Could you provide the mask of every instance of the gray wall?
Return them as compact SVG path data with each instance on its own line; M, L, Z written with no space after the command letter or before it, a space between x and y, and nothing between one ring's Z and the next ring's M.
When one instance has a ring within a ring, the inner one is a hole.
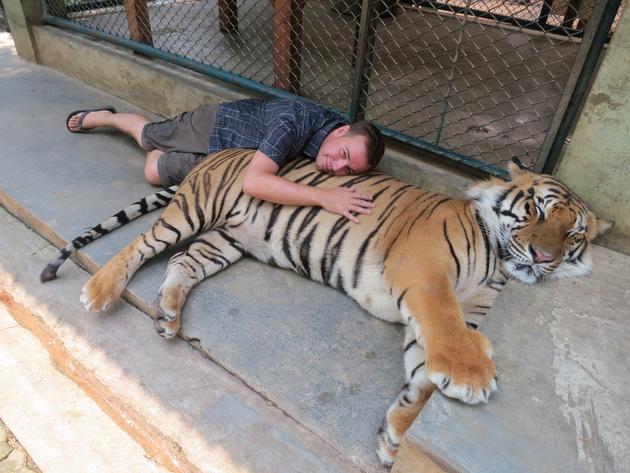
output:
M599 243L630 255L630 146L630 15L627 8L621 18L607 52L601 64L569 145L558 169L558 176L587 202L596 215L615 220L616 225L614 229L602 237Z

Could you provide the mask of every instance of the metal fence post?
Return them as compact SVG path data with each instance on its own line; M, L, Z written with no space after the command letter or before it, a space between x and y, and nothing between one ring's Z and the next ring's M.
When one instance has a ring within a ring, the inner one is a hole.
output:
M153 42L147 2L146 0L125 0L124 3L126 12L130 35L133 40L152 45Z
M606 0L608 1L595 3L593 14L583 38L583 44L570 77L565 87L565 91L558 107L558 112L554 117L538 158L534 165L534 171L550 174L554 171L567 137L576 119L587 92L588 85L596 69L597 64L618 10L622 0Z
M301 86L301 71L302 23L304 0L274 0L274 86L292 93L299 94Z
M360 21L358 27L358 32L355 36L354 56L352 61L354 68L353 86L349 116L351 121L363 119L365 115L369 86L369 82L372 69L374 46L376 34L376 23L378 19L376 12L376 2L381 0L363 0L362 4Z

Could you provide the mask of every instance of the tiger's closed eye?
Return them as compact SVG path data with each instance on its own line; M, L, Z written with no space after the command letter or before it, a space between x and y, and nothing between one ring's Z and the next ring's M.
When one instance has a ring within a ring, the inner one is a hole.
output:
M571 230L572 231L568 231L565 235L565 238L569 244L577 244L582 243L585 237L586 236L582 233Z
M524 206L525 214L525 219L527 220L532 219L536 219L541 220L541 211L544 220L544 214L532 198L531 202L526 202Z

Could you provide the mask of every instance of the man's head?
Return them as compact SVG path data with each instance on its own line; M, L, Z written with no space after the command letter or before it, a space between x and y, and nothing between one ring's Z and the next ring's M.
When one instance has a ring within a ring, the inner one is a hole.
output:
M373 169L379 162L383 155L384 147L382 136L376 127L367 121L362 120L348 125L341 126L333 130L322 142L315 161L318 170L332 175L338 175L359 174Z

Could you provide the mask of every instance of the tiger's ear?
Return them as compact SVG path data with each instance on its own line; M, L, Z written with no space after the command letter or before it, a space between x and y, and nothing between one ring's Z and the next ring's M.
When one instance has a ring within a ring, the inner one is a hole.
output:
M533 172L527 168L517 157L513 157L511 162L508 165L508 170L511 181L512 180L519 176L528 173Z
M599 236L603 234L613 227L615 224L615 222L611 220L601 219L596 219L596 236Z
M588 211L588 229L586 237L590 241L605 233L615 225L615 221L609 220L596 218L592 211Z

